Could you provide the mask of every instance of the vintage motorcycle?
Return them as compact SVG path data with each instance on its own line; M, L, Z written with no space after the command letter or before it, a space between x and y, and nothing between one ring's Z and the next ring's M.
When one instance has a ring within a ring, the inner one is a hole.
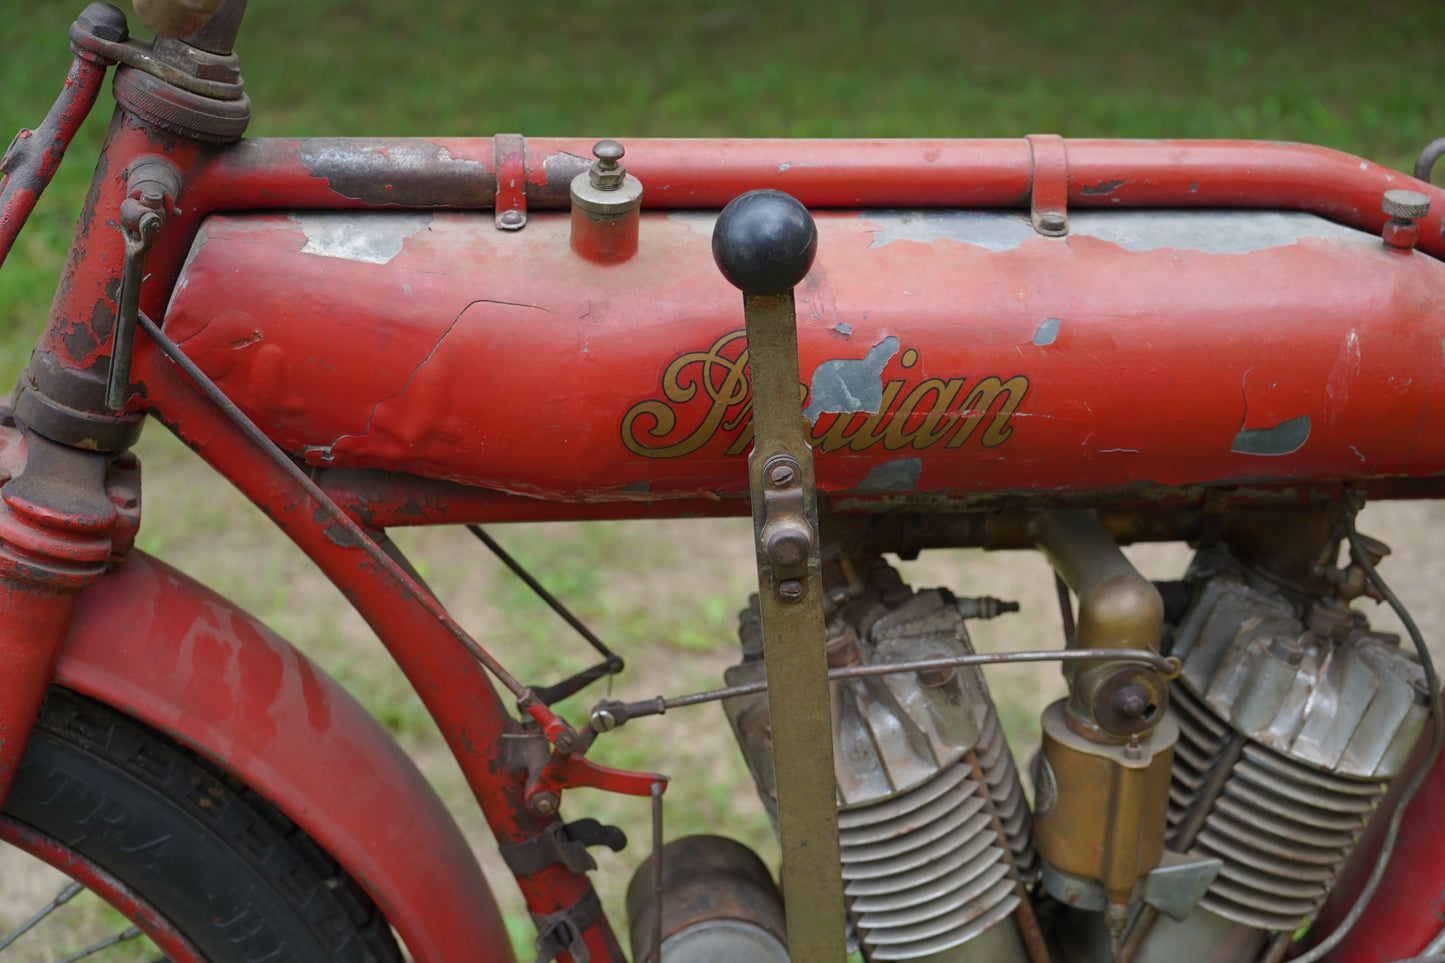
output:
M0 235L7 253L112 67L117 106L45 332L0 422L0 837L74 880L0 945L19 954L30 926L87 887L127 918L114 943L144 936L171 961L512 960L495 901L457 827L405 754L333 679L238 607L133 546L142 501L135 443L146 415L164 423L293 539L373 627L446 737L537 925L536 959L1031 961L1383 961L1444 951L1445 808L1440 687L1418 629L1374 568L1389 550L1353 525L1366 499L1439 498L1445 485L1445 197L1427 181L1443 143L1428 148L1413 178L1322 147L1251 142L977 141L578 141L558 139L243 140L250 113L233 47L245 0L149 0L154 43L132 39L123 13L95 3L71 27L74 67L45 124L18 136L3 159ZM507 521L745 515L752 513L760 589L741 621L739 658L714 690L634 701L600 697L585 718L566 720L551 707L624 668L607 646L584 672L526 686L450 616L386 530ZM663 837L666 775L609 768L587 758L595 743L653 734L630 719L720 701L782 844L781 889L753 850L724 836ZM885 559L936 547L1038 548L1057 572L1065 642L1058 650L977 653L967 624L1008 609L996 599L911 588ZM591 848L625 841L571 801L581 787L651 799L653 848L628 889L631 953L626 955L590 881ZM979 667L1019 661L1060 662L1069 694L1045 710L1027 793ZM1151 583L1118 548L1134 541L1187 541L1197 552L1182 580ZM1374 629L1351 601L1389 601L1414 643Z

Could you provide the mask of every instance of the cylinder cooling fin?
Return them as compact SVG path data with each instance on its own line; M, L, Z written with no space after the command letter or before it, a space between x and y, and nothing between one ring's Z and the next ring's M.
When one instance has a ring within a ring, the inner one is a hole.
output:
M1230 773L1212 802L1211 811L1187 850L1223 860L1222 871L1200 902L1200 908L1232 921L1267 931L1295 931L1318 910L1385 789L1384 781L1344 777L1308 766L1260 744L1246 744L1231 763L1228 748L1233 730L1184 685L1174 686L1173 705L1182 735L1176 749L1168 819L1171 845L1212 771L1220 765L1230 766Z
M1013 962L1029 960L1015 921L1037 871L1030 814L1019 776L980 672L975 667L850 679L833 683L834 733L841 851L850 934L866 961L923 960L935 963ZM895 572L876 558L842 566L863 576L833 585L828 634L830 660L835 666L909 661L972 652L959 602L944 590L911 591ZM730 700L725 706L766 805L773 812L771 757L767 745L767 699L761 695ZM741 625L745 661L727 672L729 685L763 677L757 621L750 610Z
M881 802L839 812L846 899L853 924L871 960L922 959L969 942L1009 917L1021 903L1020 883L1032 872L1036 859L1027 835L1028 811L1012 761L994 716L990 713L988 731L982 734L980 749L919 786Z
M1157 926L1144 938L1132 963L1171 963L1190 947L1212 946L1209 963L1283 951L1295 932L1310 922L1324 903L1393 778L1400 773L1429 716L1423 669L1393 636L1371 631L1363 615L1331 595L1304 595L1238 562L1222 549L1202 551L1191 567L1192 604L1175 629L1174 653L1183 660L1183 674L1171 686L1171 712L1180 729L1171 775L1166 837L1170 850L1220 862L1219 870L1188 919Z
M973 652L965 621L987 607L940 589L913 590L875 554L836 550L824 560L827 655L832 668L911 663L909 671L847 676L832 682L832 729L843 891L850 942L864 960L939 963L1094 963L1105 958L1140 963L1276 961L1318 914L1429 719L1427 691L1420 663L1348 605L1348 571L1311 591L1250 566L1221 544L1199 551L1162 622L1161 648L1181 662L1178 676L1159 685L1160 720L1146 733L1097 732L1068 717L1068 700L1057 700L1043 713L1041 750L1036 757L1037 811L1032 811L981 671L976 668L927 666L928 660ZM776 814L767 694L729 697L724 706L765 805ZM729 686L762 681L766 673L762 630L755 606L742 617L743 660L725 673ZM1126 885L1114 889L1095 850L1115 843ZM708 939L721 938L721 923L709 923ZM1064 676L1077 689L1084 672Z

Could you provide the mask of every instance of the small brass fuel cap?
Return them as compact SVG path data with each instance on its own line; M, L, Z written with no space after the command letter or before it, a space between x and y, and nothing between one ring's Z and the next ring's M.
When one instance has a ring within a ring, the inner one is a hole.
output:
M607 139L595 143L593 150L595 161L588 170L577 175L571 182L571 247L579 255L594 262L608 264L625 261L637 252L640 210L643 188L639 180L627 172L620 162L625 153L623 146L615 140Z

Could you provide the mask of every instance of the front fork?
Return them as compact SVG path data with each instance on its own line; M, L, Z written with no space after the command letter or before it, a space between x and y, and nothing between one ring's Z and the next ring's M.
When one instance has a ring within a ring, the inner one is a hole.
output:
M139 523L139 472L137 460L126 452L137 418L101 418L113 426L121 426L125 444L110 447L83 417L70 417L70 437L60 443L20 423L8 404L0 408L0 614L0 805L8 794L52 674L80 592L102 576L111 561L128 551ZM21 131L0 163L0 262L5 257L98 95L107 67L115 62L97 48L124 38L124 18L116 11L96 4L86 10L71 29L76 57L63 91L44 122L36 131ZM89 204L56 306L64 299L81 245L101 208L94 198ZM35 381L29 371L21 384Z
M139 524L139 467L135 457L124 454L117 457L65 447L19 427L8 409L0 410L0 576L0 750L0 804L8 792L53 672L80 591L103 575L110 560L128 550Z

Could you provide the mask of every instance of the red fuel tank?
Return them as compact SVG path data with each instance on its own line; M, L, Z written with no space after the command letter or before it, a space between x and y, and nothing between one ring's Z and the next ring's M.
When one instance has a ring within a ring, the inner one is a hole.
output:
M1388 249L1375 237L1296 211L1108 210L1072 211L1066 238L1037 235L1024 212L1004 211L819 211L816 265L797 290L803 408L812 426L819 485L835 506L965 504L980 492L1101 492L1213 483L1445 478L1445 265L1426 254ZM645 212L637 254L623 264L595 265L570 250L566 214L535 214L520 232L497 231L491 213L312 213L213 216L202 226L166 314L165 328L236 403L286 449L316 466L383 468L563 502L649 501L651 514L667 514L666 501L746 495L750 413L741 297L714 268L709 237L716 212Z

